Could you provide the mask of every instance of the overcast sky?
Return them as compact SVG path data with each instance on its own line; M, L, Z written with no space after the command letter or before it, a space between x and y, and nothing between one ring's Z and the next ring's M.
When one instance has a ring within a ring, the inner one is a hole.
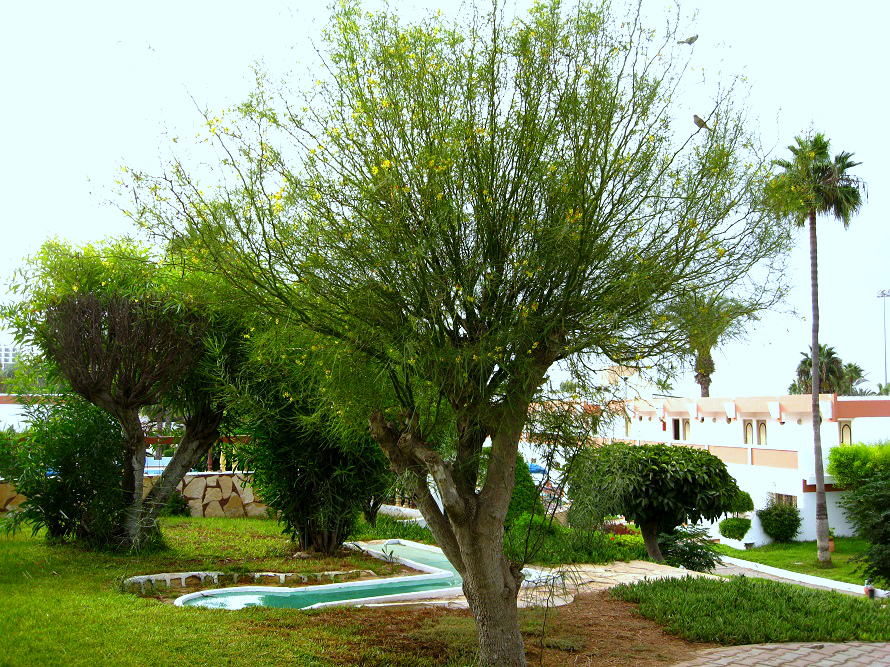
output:
M291 72L309 77L319 33L329 12L320 2L190 2L114 3L6 3L0 37L0 60L3 64L0 127L5 128L0 171L0 277L4 286L11 271L50 235L85 242L133 232L129 222L107 201L116 171L123 164L156 171L171 136L194 134L200 121L195 105L217 110L240 102L251 89L251 63L261 61L275 79ZM846 232L832 219L819 219L821 341L834 346L844 361L855 361L866 369L871 387L885 380L883 309L877 291L890 288L887 257L890 210L885 192L890 179L886 27L890 22L890 3L876 1L754 0L731 2L700 1L681 4L686 16L698 11L693 64L710 72L745 73L752 88L749 103L763 142L783 158L794 136L813 126L830 137L833 152L849 149L863 164L854 171L868 182L868 202ZM733 343L716 352L712 396L784 394L810 338L809 320L776 312L752 328L746 341ZM801 231L791 262L793 289L786 306L806 316L810 310L808 241ZM406 13L441 10L454 14L457 2L391 3ZM690 97L680 102L680 112L702 114L701 101ZM698 395L690 375L676 385L677 394ZM662 12L665 2L645 0L649 13ZM0 331L0 343L12 339Z

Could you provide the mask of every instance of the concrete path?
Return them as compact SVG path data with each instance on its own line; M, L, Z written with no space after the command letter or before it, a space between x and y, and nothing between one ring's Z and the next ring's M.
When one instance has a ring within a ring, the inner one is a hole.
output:
M851 642L847 643L803 643L769 644L738 646L730 648L710 649L701 652L696 659L676 664L672 667L837 667L845 666L856 667L890 667L890 643L872 643Z

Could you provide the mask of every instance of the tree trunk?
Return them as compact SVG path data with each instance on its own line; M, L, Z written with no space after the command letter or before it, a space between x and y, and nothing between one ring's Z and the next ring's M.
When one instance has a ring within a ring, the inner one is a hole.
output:
M695 381L701 386L701 397L709 397L709 389L711 382L711 376L714 371L714 364L710 349L706 350L698 350L695 363Z
M644 541L649 556L657 562L662 563L665 561L660 549L658 542L659 526L659 522L644 522L640 521L639 525Z
M828 544L829 536L829 528L825 490L823 461L821 441L821 415L819 405L820 380L818 332L819 328L817 251L816 215L814 210L809 213L810 233L812 313L812 419L814 439L814 458L816 482L816 530L818 561L826 565L832 562Z
M125 495L128 499L129 504L125 514L124 527L124 544L132 549L139 549L140 523L142 517L143 497L143 486L145 462L145 437L137 409L123 412L117 415L121 423L126 445L125 466L123 488Z
M514 666L526 666L525 649L518 621L517 598L523 577L519 567L508 562L503 553L503 529L492 534L484 534L477 530L465 537L458 532L464 566L463 579L463 590L475 620L479 645L479 660L481 665ZM473 541L472 549L465 544L466 537Z
M140 543L157 531L157 522L160 514L176 487L190 470L198 465L219 438L219 427L223 414L218 410L204 410L186 419L183 436L172 458L160 478L152 487L142 504L139 528L141 532Z

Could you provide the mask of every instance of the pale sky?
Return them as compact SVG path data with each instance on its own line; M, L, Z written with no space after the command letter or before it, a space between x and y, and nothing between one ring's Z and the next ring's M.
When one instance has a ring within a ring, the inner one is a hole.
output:
M251 90L251 63L261 62L275 80L292 72L308 83L319 35L329 13L322 2L190 2L85 2L5 3L0 43L3 101L0 110L0 127L5 128L0 173L0 300L10 272L48 237L59 236L79 243L135 232L126 218L106 202L119 167L125 164L155 172L168 152L169 137L194 135L201 120L194 104L216 110L236 104ZM890 4L878 1L754 0L731 2L699 0L681 4L684 14L699 13L691 32L701 35L693 50L694 65L710 73L744 73L752 89L748 101L763 143L784 158L794 137L812 126L830 137L833 152L848 150L864 163L853 171L868 182L868 200L848 231L831 218L819 220L821 341L834 346L844 361L856 361L868 372L869 387L885 380L883 309L877 291L890 288L890 267L887 260L890 208L885 192L890 178L890 136L885 128L888 110L886 25L890 24ZM732 343L715 354L716 369L710 393L717 396L784 394L810 338L810 320L774 312L753 327L746 341ZM793 290L785 306L806 316L810 311L808 238L802 230L790 263ZM418 1L408 4L391 3L405 14L439 9L454 15L459 3ZM682 113L701 113L706 101L692 92L679 103ZM696 396L699 392L689 374L674 393ZM643 0L648 12L659 15L666 3ZM0 343L10 342L10 335L0 332Z

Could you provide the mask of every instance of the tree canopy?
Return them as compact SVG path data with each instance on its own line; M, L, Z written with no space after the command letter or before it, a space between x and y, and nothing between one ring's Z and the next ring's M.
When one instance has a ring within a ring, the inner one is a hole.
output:
M613 510L640 526L650 556L659 561L663 561L657 538L659 533L667 532L686 522L697 523L703 519L713 521L721 515L734 510L740 490L720 459L706 451L689 447L655 444L633 446L626 443L616 442L581 451L573 464L570 495L573 500ZM608 496L597 500L597 495Z
M60 379L75 392L115 417L126 437L121 488L129 502L120 540L134 549L151 540L157 529L157 519L170 494L182 478L217 439L226 412L214 397L215 389L207 367L225 366L237 360L238 322L201 301L170 258L158 257L142 246L125 240L79 247L51 240L20 270L14 288L25 300L6 309L20 341L36 346L51 376ZM174 408L186 426L174 456L147 496L143 499L143 474L145 462L145 435L139 411L159 404Z

